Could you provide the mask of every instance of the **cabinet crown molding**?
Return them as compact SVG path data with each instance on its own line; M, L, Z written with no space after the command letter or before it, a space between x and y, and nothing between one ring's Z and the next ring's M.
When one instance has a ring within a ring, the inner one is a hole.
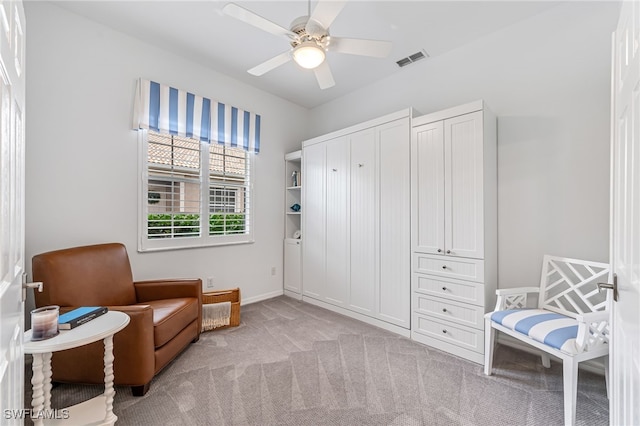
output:
M412 118L416 112L413 108L407 108L402 110L351 126L329 133L306 140L302 142L302 147L304 147L336 138L377 126L393 121L404 118Z
M412 126L414 127L445 119L451 118L462 115L478 111L488 110L486 103L482 100L478 100L472 102L435 112L416 117L412 121Z

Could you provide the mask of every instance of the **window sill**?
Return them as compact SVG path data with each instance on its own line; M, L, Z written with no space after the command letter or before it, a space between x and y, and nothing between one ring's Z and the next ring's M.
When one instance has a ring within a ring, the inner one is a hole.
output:
M245 238L231 238L227 237L221 237L225 239L214 242L212 241L203 241L199 240L195 241L177 241L173 240L169 241L155 240L151 240L141 241L138 246L138 252L142 253L151 252L191 249L245 244L253 244L255 241L252 236L242 236Z

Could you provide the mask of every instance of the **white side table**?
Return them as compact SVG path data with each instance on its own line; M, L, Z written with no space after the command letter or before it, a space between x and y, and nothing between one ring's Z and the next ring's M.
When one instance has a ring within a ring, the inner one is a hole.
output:
M114 375L113 370L113 335L121 330L129 323L130 319L127 314L115 311L110 311L105 314L71 330L61 330L57 336L46 340L38 341L31 341L31 329L24 333L24 353L33 354L33 373L32 384L33 388L32 405L34 413L41 413L51 410L51 378L52 374L51 363L52 353L77 347L92 343L102 339L104 343L104 354L105 390L102 395L68 408L68 419L46 419L38 418L34 419L34 425L39 426L46 424L83 425L113 425L118 418L113 412L113 401L115 393L113 386Z

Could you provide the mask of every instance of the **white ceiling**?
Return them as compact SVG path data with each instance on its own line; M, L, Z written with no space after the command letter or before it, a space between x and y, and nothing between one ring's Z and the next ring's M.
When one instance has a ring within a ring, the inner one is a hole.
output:
M260 77L251 76L245 71L288 49L288 39L269 34L223 14L221 10L227 1L86 1L54 1L59 6L147 42L178 54L261 89L308 108L312 108L394 74L404 72L394 62L423 49L432 58L541 12L558 3L546 1L378 1L350 0L330 27L331 35L342 37L389 40L394 44L389 58L381 59L328 52L327 57L336 82L335 86L325 90L319 89L313 71L305 70L290 62ZM288 29L293 19L307 14L308 3L304 0L284 1L251 1L235 0L236 3ZM409 66L414 67L422 66L431 59L427 58ZM318 0L313 0L310 5L312 10Z

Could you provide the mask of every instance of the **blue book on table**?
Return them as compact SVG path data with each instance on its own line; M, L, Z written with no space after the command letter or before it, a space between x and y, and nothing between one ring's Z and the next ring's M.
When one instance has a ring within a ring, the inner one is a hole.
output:
M71 329L90 321L95 318L104 314L108 311L108 307L80 307L59 316L58 324L58 328L62 330Z

